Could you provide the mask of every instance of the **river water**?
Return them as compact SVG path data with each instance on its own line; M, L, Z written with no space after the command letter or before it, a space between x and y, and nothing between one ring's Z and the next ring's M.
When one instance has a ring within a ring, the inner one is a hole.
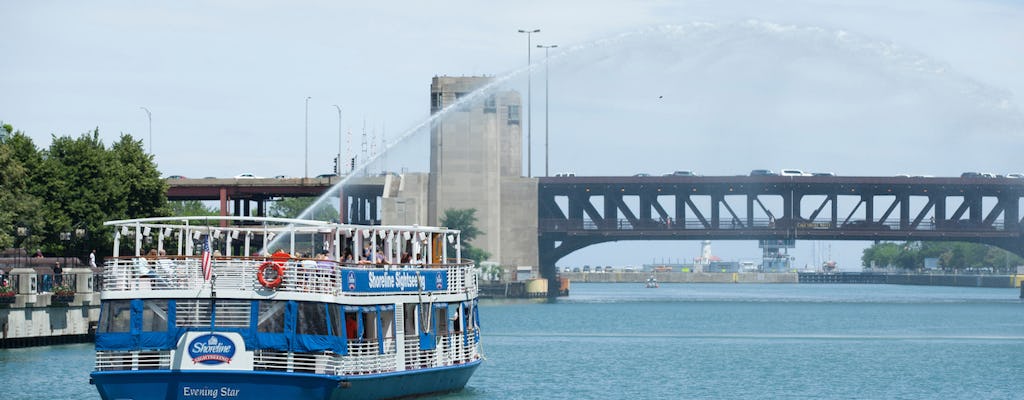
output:
M589 284L573 284L571 296L550 305L533 301L482 301L481 314L485 360L463 392L440 397L446 399L899 399L1020 399L1024 397L1024 312L1018 289L963 288L885 285L709 284L665 284L659 289L646 289L638 284ZM91 345L67 345L0 351L0 399L95 399L99 397L87 380L93 361Z

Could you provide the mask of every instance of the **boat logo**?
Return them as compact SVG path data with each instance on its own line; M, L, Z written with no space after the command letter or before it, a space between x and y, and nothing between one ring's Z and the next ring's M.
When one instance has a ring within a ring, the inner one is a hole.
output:
M193 363L200 363L208 365L215 365L230 362L235 353L235 345L230 339L222 335L216 334L206 334L195 338L189 344L188 351Z
M436 282L436 288L437 290L441 290L443 286L442 284L442 280L440 274L441 273L437 273L437 277L435 278Z
M354 291L356 288L356 277L354 272L349 270L347 278L348 288L350 291Z

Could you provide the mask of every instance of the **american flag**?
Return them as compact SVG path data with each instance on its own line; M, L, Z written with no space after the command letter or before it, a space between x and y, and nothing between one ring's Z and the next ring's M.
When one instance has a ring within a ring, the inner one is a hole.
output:
M203 242L202 255L201 265L205 281L209 281L211 278L212 269L211 266L211 254L210 237L208 234Z

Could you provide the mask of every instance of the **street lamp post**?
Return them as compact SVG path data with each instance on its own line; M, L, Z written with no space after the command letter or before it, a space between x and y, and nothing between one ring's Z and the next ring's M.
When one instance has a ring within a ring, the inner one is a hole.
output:
M537 45L538 48L543 48L545 51L545 177L549 176L549 172L548 168L549 162L549 82L549 70L548 53L549 49L558 47L558 45Z
M308 104L311 97L307 96L305 100L305 158L304 179L309 177L308 170Z
M145 107L139 107L146 112L148 121L149 144L149 154L152 154L152 125L151 112Z
M527 93L528 91L527 104L527 141L528 177L532 177L532 152L531 129L532 125L531 112L531 73L532 65L531 52L532 48L531 41L531 37L532 33L539 33L540 29L525 30L519 29L518 33L526 33L528 38L528 67L527 72L528 82Z
M340 157L342 153L342 115L340 106L336 105L332 105L337 109L338 115L339 126L338 131L338 150L336 162L336 173L340 178L342 168L341 166L342 160Z

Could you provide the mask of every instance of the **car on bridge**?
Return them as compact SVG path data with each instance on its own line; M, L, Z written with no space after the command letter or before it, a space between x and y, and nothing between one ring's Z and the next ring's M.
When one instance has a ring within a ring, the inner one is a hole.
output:
M755 169L750 172L749 176L776 176L779 174L777 174L773 171L769 169Z
M188 179L184 176L180 175L171 175L164 179L172 180L170 179Z
M233 177L236 179L262 179L262 177L256 176L254 174L250 173L242 173Z
M801 170L797 169L781 169L779 175L784 176L810 176L810 174L806 173Z

